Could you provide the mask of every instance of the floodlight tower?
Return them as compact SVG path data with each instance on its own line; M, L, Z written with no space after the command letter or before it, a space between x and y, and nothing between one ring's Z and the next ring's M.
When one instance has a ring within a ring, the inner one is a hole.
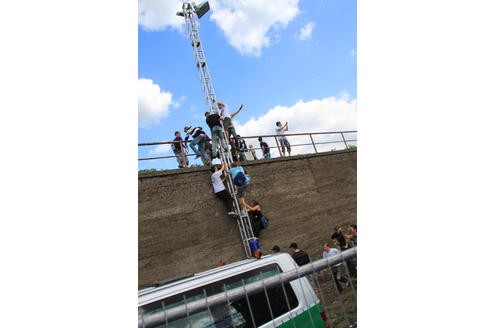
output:
M215 113L220 115L217 104L214 100L216 99L212 81L209 72L208 67L200 39L195 16L200 18L207 13L210 8L208 1L197 5L194 3L183 2L182 11L177 12L178 16L184 17L188 30L196 66L197 66L203 93L206 103L208 111ZM230 174L226 174L226 180L228 189L234 200L235 211L237 215L237 220L246 257L254 256L259 249L256 236L254 237L250 220L246 211L241 209L239 202L236 196L237 192L237 187L233 184L233 180ZM230 170L233 159L228 149L223 149L220 142L218 145L220 157L221 162L225 165L226 169ZM222 123L222 136L227 146L229 144Z

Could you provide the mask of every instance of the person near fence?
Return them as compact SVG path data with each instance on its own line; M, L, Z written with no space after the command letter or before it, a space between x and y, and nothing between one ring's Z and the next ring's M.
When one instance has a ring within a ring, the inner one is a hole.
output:
M347 249L347 241L342 231L342 227L340 226L336 226L334 230L334 232L331 236L331 239L333 239L337 240L339 246L341 251Z
M348 233L345 237L347 241L348 246L351 247L357 246L357 225L355 224L350 224L349 228Z
M223 163L220 165L213 165L211 168L211 180L215 195L224 202L227 208L228 215L235 215L234 206L234 200L226 188L223 182L222 178L222 174L225 170L225 166Z
M292 256L296 263L300 266L310 263L310 259L308 254L304 251L299 249L297 243L293 242L292 242L289 247L292 253Z
M340 226L336 226L335 228L335 232L332 234L331 239L334 240L335 244L339 246L340 250L343 251L349 248L350 248L348 241L342 231L342 227ZM356 261L353 260L355 259L348 258L345 262L349 271L349 272L352 277L356 277L357 276L357 272Z
M253 148L253 145L251 144L247 147L249 147L250 154L252 155L252 160L258 160L258 158L256 154L256 152Z
M237 149L235 144L236 138L230 137L229 141L231 154L233 161L235 162L239 161L239 157L238 155L239 151Z
M189 137L193 140L189 143L190 147L196 155L196 158L203 157L205 165L209 165L210 163L209 157L205 150L206 146L206 135L203 131L201 127L184 126L184 132L186 133L185 142L188 142Z
M241 161L245 161L247 160L246 156L246 152L248 152L248 148L244 139L239 135L237 135L238 139L239 151L239 160Z
M261 230L265 229L265 225L263 221L263 216L264 216L261 211L261 206L256 200L252 200L249 204L247 202L246 206L249 215L254 236L258 239Z
M263 157L266 158L271 158L270 149L267 143L263 141L262 137L259 137L258 139L260 146L262 150Z
M357 247L357 225L355 224L351 224L349 228L349 234L344 237L346 237L349 248L353 247ZM357 277L357 257L354 256L350 258L346 261L349 271L350 275L353 277Z
M212 158L220 157L217 153L217 148L220 144L221 152L225 151L228 148L222 134L222 130L221 117L217 114L212 114L209 112L205 112L206 122L208 126L209 126L211 130L212 150Z
M280 143L283 156L285 156L285 148L287 148L288 155L290 156L291 151L291 147L289 142L287 138L285 136L284 132L288 130L288 122L286 122L283 126L279 120L277 123L276 121L276 128L275 130L277 135L278 140Z
M181 168L185 168L188 167L189 163L187 157L185 153L185 149L183 140L179 131L175 131L175 137L172 144L171 145L173 151L176 157L179 166L177 167Z
M331 269L331 273L332 279L337 288L338 292L342 292L342 287L340 284L341 274L342 262L340 262L340 263L332 265L330 269ZM340 254L340 250L336 247L330 247L329 243L325 243L322 245L323 251L322 255L324 259L325 258Z

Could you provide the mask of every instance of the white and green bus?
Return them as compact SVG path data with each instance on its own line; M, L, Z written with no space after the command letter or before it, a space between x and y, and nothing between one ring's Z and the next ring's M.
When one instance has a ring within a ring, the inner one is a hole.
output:
M229 300L227 292L257 282L261 282L269 278L294 269L298 267L290 255L285 253L264 256L260 259L249 259L223 266L160 286L147 288L139 291L138 301L139 327L144 328L156 327L179 328L187 327L194 328L217 328L236 327L249 328L262 327L303 328L307 327L316 328L324 328L326 319L324 310L311 285L305 276L288 282L273 284L260 290ZM208 305L197 311L189 311L188 304L207 299L215 298L220 301ZM184 309L180 315L167 318L166 312L180 307ZM159 320L146 320L152 317Z

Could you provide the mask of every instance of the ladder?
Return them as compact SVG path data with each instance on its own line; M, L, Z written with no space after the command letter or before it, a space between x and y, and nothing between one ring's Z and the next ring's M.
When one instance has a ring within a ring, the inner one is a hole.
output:
M209 111L220 115L217 103L214 100L216 99L213 85L199 35L196 21L195 14L200 17L205 13L203 12L200 16L197 12L198 6L193 3L184 2L182 7L183 11L176 14L184 17L187 27L195 61L198 71L204 97ZM254 256L259 250L257 239L253 233L251 223L247 211L241 209L237 196L237 188L234 184L231 174L226 174L226 181L228 190L234 200L234 208L246 258ZM220 161L224 164L226 169L230 170L233 160L229 149L223 149L222 142L218 142L218 152L216 153L220 154ZM231 143L227 139L222 121L222 136L227 146ZM207 2L202 4L209 6Z

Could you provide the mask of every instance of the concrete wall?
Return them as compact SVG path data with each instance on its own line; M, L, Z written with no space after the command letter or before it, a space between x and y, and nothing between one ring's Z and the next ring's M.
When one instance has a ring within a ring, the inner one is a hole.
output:
M193 168L139 175L139 289L158 281L217 267L220 260L230 263L244 258L244 252L236 220L227 216L224 204L216 198L211 187L210 172L208 168ZM252 179L247 191L246 200L256 200L262 205L262 211L270 220L270 227L260 233L260 249L266 254L275 243L285 251L293 240L314 259L321 258L321 244L329 240L336 224L345 226L356 222L356 151L335 151L328 153L296 156L289 158L243 162L243 166Z

